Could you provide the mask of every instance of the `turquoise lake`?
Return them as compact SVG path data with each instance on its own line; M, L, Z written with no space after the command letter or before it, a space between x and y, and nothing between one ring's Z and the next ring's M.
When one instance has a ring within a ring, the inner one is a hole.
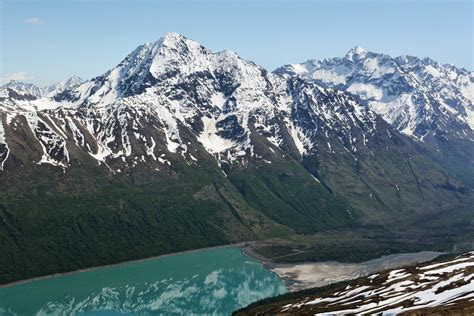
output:
M275 274L268 271L259 263L243 255L239 247L225 247L180 254L136 262L35 281L10 287L0 288L0 315L172 315L198 314L213 315L228 315L233 311L260 299L288 292L283 283Z

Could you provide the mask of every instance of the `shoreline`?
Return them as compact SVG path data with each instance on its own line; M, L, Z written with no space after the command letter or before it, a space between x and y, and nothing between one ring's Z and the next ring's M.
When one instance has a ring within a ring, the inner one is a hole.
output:
M293 292L292 287L295 284L299 282L294 279L285 277L284 275L278 273L275 269L282 264L271 261L267 258L260 255L252 250L251 246L257 242L252 242L241 246L241 251L242 255L261 264L263 267L265 269L279 278L285 287L288 293Z
M330 285L330 284L354 279L390 269L396 269L421 263L430 261L445 253L439 252L422 251L414 253L402 253L389 255L380 257L359 263L342 263L335 261L303 262L293 263L280 263L264 261L263 262L249 255L249 257L260 262L269 271L276 274L284 283L289 292L296 292L302 290Z
M66 272L62 272L15 281L3 284L0 284L0 289L11 287L37 281L48 279L52 279L58 277L71 275L98 270L101 269L106 269L124 265L130 264L172 256L196 252L208 250L212 250L216 249L234 247L239 247L242 249L247 245L253 243L252 241L244 241L246 242L241 242L230 244L219 245L201 248L198 248L168 253L144 258L136 259L115 263L90 267Z
M241 254L246 257L261 264L265 269L274 274L282 281L289 292L292 292L306 288L315 287L313 283L308 280L308 272L302 273L300 267L309 267L313 268L322 266L326 268L331 272L336 268L342 266L349 266L358 267L359 273L367 269L367 264L376 261L390 260L397 256L411 256L415 257L424 252L410 253L403 253L376 258L362 263L342 263L335 261L304 262L292 263L281 263L275 262L253 251L252 246L260 241L246 241L241 242L186 250L174 252L143 258L130 260L111 264L95 266L66 272L62 272L15 281L8 283L0 284L0 289L16 286L32 282L55 278L57 277L66 276L103 269L113 268L114 267L157 259L184 254L209 250L225 248L236 247L240 248ZM331 283L338 282L341 276L338 275L332 282L328 282L317 286L322 286ZM391 265L393 267L400 267L406 265L400 262L400 264ZM377 270L385 270L379 266ZM413 260L412 264L419 260ZM346 279L353 279L346 276ZM320 270L317 274L321 274ZM377 272L373 270L370 272Z
M249 258L261 263L264 268L278 276L283 282L289 293L306 289L320 287L335 283L354 279L374 273L378 273L388 269L394 269L430 261L443 254L447 254L445 252L423 251L407 253L398 253L375 258L363 262L355 263L343 263L336 261L308 261L292 263L283 263L275 262L256 253L251 247L257 242L253 242L241 246L241 250L242 254Z
M264 265L269 264L271 265L273 263L269 261L266 261L269 260L269 259L257 254L258 253L253 252L250 246L258 242L248 242L241 246L241 251L243 255Z

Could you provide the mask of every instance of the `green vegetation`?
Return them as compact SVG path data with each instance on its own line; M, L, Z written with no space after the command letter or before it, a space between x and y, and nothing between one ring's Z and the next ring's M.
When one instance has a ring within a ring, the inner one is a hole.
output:
M240 216L235 213L238 206L231 210L232 205L217 194L201 197L198 192L204 188L220 188L225 191L224 179L218 173L200 169L183 168L183 175L156 172L138 168L129 174L119 174L111 177L101 168L71 168L71 173L63 174L59 168L31 168L11 176L11 182L17 177L21 178L23 187L9 186L3 181L0 197L0 248L2 252L0 259L0 283L42 275L113 263L183 250L258 238L259 232L263 228L271 233L274 227L277 236L280 229L261 215L254 231L242 223ZM257 216L250 208L241 213L251 220ZM241 199L237 195L234 200Z
M7 172L1 185L0 202L0 283L101 265L109 264L183 250L257 239L288 236L308 218L312 221L306 229L328 228L349 223L350 218L326 212L342 204L330 195L300 168L297 175L278 174L284 169L276 170L263 169L255 171L255 178L248 177L251 181L241 181L242 186L254 184L253 180L263 175L264 182L256 181L266 193L257 191L255 200L250 199L246 191L232 185L212 160L206 161L198 167L191 167L176 159L173 170L154 171L146 166L138 166L127 172L112 174L105 168L91 164L68 169L66 173L58 168L47 166L20 169L15 173ZM285 216L271 217L271 205L276 206L283 201L287 202L280 209ZM253 202L263 197L268 204L264 204L266 212L260 212L262 205ZM246 178L241 170L231 174L232 179ZM303 190L296 185L302 177L309 189ZM294 203L299 197L307 201L300 204ZM300 222L292 222L291 212L294 219L298 218ZM267 193L276 197L268 200ZM284 208L293 203L286 213ZM311 191L321 193L311 196Z
M452 243L444 239L426 235L415 238L411 233L409 237L395 236L389 230L381 231L377 234L373 234L371 230L357 229L358 230L340 231L328 231L321 233L310 235L297 235L284 239L271 239L254 246L252 248L256 253L269 259L275 262L286 263L293 263L309 261L334 261L350 263L359 263L391 254L424 251L447 251L452 249Z
M326 229L349 226L355 222L356 218L346 211L351 208L343 199L335 197L319 183L312 178L302 166L290 161L255 166L245 169L234 169L229 174L229 180L237 189L249 205L259 210L269 218L292 229L298 233L312 233Z
M257 253L281 262L320 260L336 260L346 262L357 262L392 253L425 250L451 250L472 248L472 192L428 158L419 154L421 150L412 142L400 136L374 138L368 147L360 146L357 159L340 145L334 144L332 153L323 149L316 155L301 157L292 147L285 152L275 147L262 137L254 134L255 151L266 160L244 157L242 162L220 166L195 140L189 136L189 148L197 156L199 163L190 165L178 154L167 156L172 166L157 163L142 163L120 172L113 172L76 148L70 148L72 164L67 170L47 165L36 166L41 151L37 142L30 148L20 142L11 142L17 154L8 161L8 167L0 176L0 283L163 254L178 251L248 240L272 240L254 249Z

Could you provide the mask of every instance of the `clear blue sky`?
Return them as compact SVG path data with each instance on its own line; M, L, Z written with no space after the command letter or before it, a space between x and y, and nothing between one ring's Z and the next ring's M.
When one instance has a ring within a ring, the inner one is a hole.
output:
M473 70L473 1L385 1L381 0L365 1L304 1L298 0L256 1L204 0L200 1L102 0L46 0L40 1L0 0L1 12L0 19L1 35L0 80L15 78L41 85L50 84L72 75L78 75L87 79L103 73L120 62L125 56L140 44L158 40L164 32L177 32L195 40L214 51L228 49L271 70L283 64L304 61L311 58L323 58L344 55L352 46L359 45L368 50L396 55L407 54L423 57L428 56L436 60Z

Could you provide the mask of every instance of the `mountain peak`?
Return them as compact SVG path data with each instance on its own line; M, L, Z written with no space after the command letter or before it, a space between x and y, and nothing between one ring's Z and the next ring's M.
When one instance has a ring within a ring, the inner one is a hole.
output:
M356 46L351 49L350 49L346 55L346 58L350 60L355 60L353 59L361 58L365 57L366 53L366 52L363 48L359 46Z
M76 75L72 75L67 81L74 80L81 80L82 82L82 78L80 78L80 77Z
M21 81L15 80L9 80L2 85L0 86L1 88L5 88L22 89L29 89L33 88L35 89L39 89L37 86L31 83L26 83Z
M43 93L44 95L49 97L73 87L77 86L84 82L79 76L75 75L74 75L64 80L43 88Z
M188 73L206 66L206 57L212 53L197 42L177 33L171 32L164 34L158 41L146 43L139 46L124 59L115 67L103 75L93 79L89 82L85 82L83 87L71 92L74 96L77 102L84 102L87 98L89 102L106 104L112 102L118 98L124 97L143 92L147 88L153 85L156 79L167 74ZM95 89L89 89L92 84Z
M5 85L3 86L15 85L21 82L18 81L16 80L11 79L13 80L9 80L3 84Z
M160 39L161 42L173 42L186 40L187 38L180 34L175 32L167 32L163 34L163 35Z
M198 47L202 46L198 43L178 33L172 32L167 32L154 44L160 47L170 48L174 48L178 49L180 47Z
M68 88L68 87L76 85L82 83L84 80L78 76L76 75L74 75L70 77L63 82L61 82L64 86Z
M172 32L167 32L157 42L146 45L145 49L149 51L154 64L159 64L171 60L176 61L178 60L188 62L197 56L204 54L209 53L201 44L180 34Z
M26 94L31 95L40 98L43 94L42 89L31 83L27 83L15 80L10 80L0 86L0 90L4 90L8 88L9 88L20 94Z
M33 86L33 84L29 83L27 83L20 81L12 79L6 82L1 86L6 87L12 87L20 85L23 86Z

